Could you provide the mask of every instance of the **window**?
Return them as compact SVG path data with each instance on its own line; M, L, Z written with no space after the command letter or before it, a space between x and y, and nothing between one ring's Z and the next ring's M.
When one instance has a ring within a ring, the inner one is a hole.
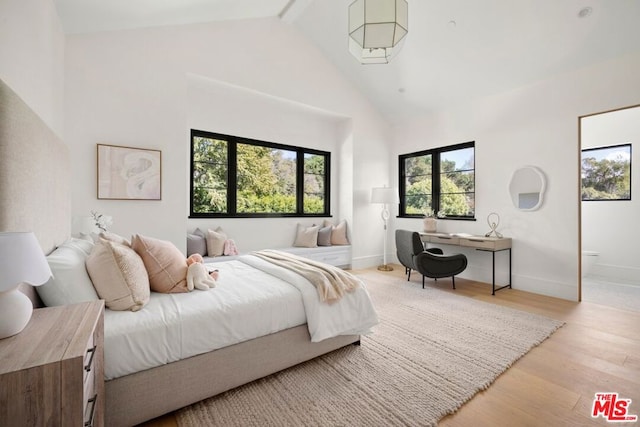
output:
M329 177L330 153L322 151L200 131L191 130L191 217L312 216L329 216Z
M582 150L581 168L582 188L582 201L623 200L631 200L631 143L612 146L586 149Z
M429 208L440 216L454 219L475 219L475 153L474 142L468 142L399 156L400 210L400 216L407 217L422 217Z

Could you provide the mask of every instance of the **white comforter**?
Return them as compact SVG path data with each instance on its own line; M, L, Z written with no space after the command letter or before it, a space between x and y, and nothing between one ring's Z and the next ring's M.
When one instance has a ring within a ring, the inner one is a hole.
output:
M112 379L186 358L307 323L313 342L339 335L364 334L379 321L364 286L331 305L319 302L315 288L303 277L253 256L245 255L234 261L211 264L221 271L217 286L209 291L195 291L185 294L152 294L150 302L139 312L123 312L105 311L105 379Z

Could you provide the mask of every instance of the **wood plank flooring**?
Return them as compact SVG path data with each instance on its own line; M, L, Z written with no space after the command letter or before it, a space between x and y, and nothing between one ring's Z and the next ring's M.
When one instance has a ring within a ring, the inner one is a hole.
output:
M621 398L630 399L629 414L640 416L640 313L585 302L577 303L511 289L501 290L491 297L490 284L456 278L456 290L450 289L450 281L442 279L436 283L427 280L428 285L476 299L543 315L567 322L548 339L516 362L486 390L479 393L455 413L442 419L438 426L447 427L489 426L495 427L532 426L588 426L617 425L622 427L640 426L640 422L609 423L603 417L591 418L591 410L595 392L617 392ZM178 424L173 413L143 424L148 427L174 427ZM393 272L379 272L375 270L375 280L384 281L388 276L403 277L404 268L396 265ZM421 277L414 273L411 282L421 287Z

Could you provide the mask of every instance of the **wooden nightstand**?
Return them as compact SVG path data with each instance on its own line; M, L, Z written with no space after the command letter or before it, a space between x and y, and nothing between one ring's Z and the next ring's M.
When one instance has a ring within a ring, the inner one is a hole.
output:
M0 340L0 426L102 426L104 415L103 330L104 301L96 301L65 306L36 309L27 327L17 335Z

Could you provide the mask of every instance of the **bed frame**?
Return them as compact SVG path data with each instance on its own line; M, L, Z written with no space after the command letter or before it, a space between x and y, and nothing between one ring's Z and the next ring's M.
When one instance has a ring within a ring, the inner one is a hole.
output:
M194 403L353 343L359 343L359 335L340 336L312 344L306 324L179 361L111 380L105 383L105 426L131 426ZM58 136L0 79L0 231L34 231L45 253L49 253L69 237L71 227L69 156L68 148ZM35 307L41 307L42 303L33 288L26 286L22 290L33 299Z

